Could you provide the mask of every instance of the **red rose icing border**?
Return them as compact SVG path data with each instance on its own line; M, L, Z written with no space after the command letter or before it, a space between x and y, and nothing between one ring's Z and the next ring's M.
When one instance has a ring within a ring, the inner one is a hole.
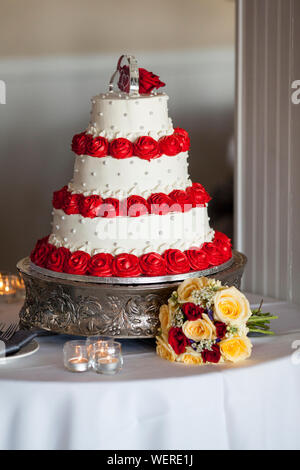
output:
M87 196L77 193L71 193L66 186L54 193L52 203L54 208L58 210L62 210L68 215L75 214L79 214L84 217L89 218L101 217L108 218L113 218L119 216L123 216L136 217L148 214L165 215L171 212L186 212L196 207L205 207L211 199L204 187L199 183L194 183L185 190L173 190L170 194L158 193L154 193L146 199L141 196L133 195L125 199L121 200L109 197L104 199L100 196L96 195Z
M71 148L74 153L78 155L86 155L98 158L109 156L119 159L129 158L135 156L148 161L161 157L162 155L175 156L182 152L188 151L190 147L190 140L188 132L181 128L175 128L173 134L161 137L158 141L149 136L144 136L138 137L134 143L127 139L122 137L114 139L110 142L104 137L99 136L94 138L91 134L87 134L86 131L74 135L72 141Z
M101 253L91 256L87 253L83 251L78 251L72 252L66 248L57 248L48 242L49 237L45 237L37 242L35 247L30 256L31 261L38 266L44 268L54 271L64 273L82 275L87 275L101 277L119 277L160 276L168 274L172 275L203 270L220 265L230 260L232 256L231 241L227 236L220 232L215 232L215 236L213 242L205 243L199 248L192 248L183 252L176 249L168 249L161 255L154 252L148 253L138 257L132 254L125 253L114 256L107 253Z

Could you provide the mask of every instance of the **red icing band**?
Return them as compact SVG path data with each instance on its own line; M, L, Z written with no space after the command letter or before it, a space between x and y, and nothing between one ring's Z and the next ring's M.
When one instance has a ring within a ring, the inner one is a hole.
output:
M118 138L114 139L110 142L104 137L93 137L85 132L74 135L71 147L72 151L78 155L86 155L98 158L109 156L119 159L129 158L135 156L149 161L153 159L158 158L163 155L174 156L182 152L188 151L190 147L190 139L188 133L183 129L179 128L175 128L173 134L162 137L157 141L149 136L141 136L133 143L129 140L125 138Z
M79 214L85 217L91 218L98 217L107 217L111 218L119 216L125 216L136 217L147 214L153 214L164 215L170 212L186 212L195 207L203 207L212 199L200 183L193 183L193 185L185 190L174 190L168 195L161 193L154 193L147 199L137 195L133 195L124 200L120 201L115 198L110 198L102 199L99 195L85 196L82 194L73 194L69 192L66 185L60 190L53 193L53 208L62 210L67 214Z
M231 243L230 239L225 235L219 232L215 232L215 236L213 242L203 244L201 248L194 248L183 252L179 250L173 249L166 250L163 255L153 252L142 255L138 257L132 254L123 253L114 257L110 254L104 253L100 253L91 257L88 253L79 250L72 253L66 248L57 248L48 242L48 237L43 238L37 242L35 247L30 256L31 261L38 266L58 272L62 272L72 274L106 277L112 276L121 277L154 276L161 276L167 274L179 274L191 271L197 271L220 265L229 260L232 256Z

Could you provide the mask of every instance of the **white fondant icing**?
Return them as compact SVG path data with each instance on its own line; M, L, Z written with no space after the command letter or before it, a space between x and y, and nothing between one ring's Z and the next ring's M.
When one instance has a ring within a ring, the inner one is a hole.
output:
M117 217L113 219L102 218L86 219L84 224L80 223L84 218L80 215L68 215L58 230L54 229L48 241L58 247L63 246L69 248L72 252L78 250L85 244L85 240L89 240L90 244L83 249L92 255L101 252L106 252L115 255L123 252L136 254L138 256L152 251L162 253L169 248L175 248L183 251L192 247L200 247L203 243L212 241L215 232L210 228L206 207L195 208L188 212L168 214L162 216L156 215L148 215L137 217ZM61 219L62 210L55 210L54 224ZM72 234L70 229L76 227L76 232ZM189 230L185 232L187 226Z
M149 161L144 160L138 157L132 157L127 159L119 160L112 157L104 157L107 164L103 167L102 162L103 158L98 158L86 156L85 164L83 166L80 162L81 157L77 156L75 160L75 165L73 182L69 183L69 190L75 193L82 193L86 196L96 194L106 197L115 197L121 199L133 194L147 197L153 193L160 192L167 194L176 189L185 189L192 184L189 178L187 167L188 152L182 152L179 159L163 155L160 158Z
M111 140L115 138L122 137L135 141L139 136L146 135L150 136L157 140L164 135L169 135L173 133L173 127L171 119L168 116L167 95L141 95L137 98L132 98L125 94L112 93L108 95L99 95L95 97L92 103L91 123L86 131L94 137L101 136Z

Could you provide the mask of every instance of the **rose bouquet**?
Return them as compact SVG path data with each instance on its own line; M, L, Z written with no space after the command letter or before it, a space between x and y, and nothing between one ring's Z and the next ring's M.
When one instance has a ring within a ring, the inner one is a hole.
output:
M268 329L269 321L277 317L261 313L261 307L252 312L247 298L237 288L224 286L217 280L203 277L189 279L181 283L177 290L172 295L168 301L168 305L161 305L159 317L161 326L157 338L157 355L172 362L176 361L181 363L199 365L207 363L214 364L224 362L237 362L249 358L252 350L252 345L248 335L249 331L272 334Z

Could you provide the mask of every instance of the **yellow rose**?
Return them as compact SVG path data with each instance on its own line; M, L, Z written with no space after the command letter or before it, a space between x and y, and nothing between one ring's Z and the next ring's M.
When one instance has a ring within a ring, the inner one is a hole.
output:
M236 325L246 324L252 313L250 309L249 303L246 297L239 290L234 287L230 287L217 292L214 298L214 318L218 320L227 324L231 324Z
M183 324L182 329L186 337L197 342L203 339L216 339L216 329L214 325L206 314L203 314L203 318L193 321L187 321Z
M181 302L193 302L192 293L192 292L196 290L200 290L202 288L207 286L209 281L207 278L203 277L201 278L191 278L186 280L182 282L178 288L178 300Z
M184 353L178 356L176 360L179 362L181 362L188 365L201 365L204 363L200 354L195 352L190 352L188 353Z
M171 325L171 321L170 310L168 306L168 305L165 305L165 304L160 307L159 318L161 326L162 332L165 333L170 329Z
M236 362L244 360L251 356L252 345L251 342L247 336L236 336L229 339L226 339L220 342L219 345L222 356L225 360L232 362Z
M174 351L170 345L168 344L167 339L164 334L161 336L156 337L157 343L156 351L158 355L162 358L167 360L173 363L176 359L176 355Z

